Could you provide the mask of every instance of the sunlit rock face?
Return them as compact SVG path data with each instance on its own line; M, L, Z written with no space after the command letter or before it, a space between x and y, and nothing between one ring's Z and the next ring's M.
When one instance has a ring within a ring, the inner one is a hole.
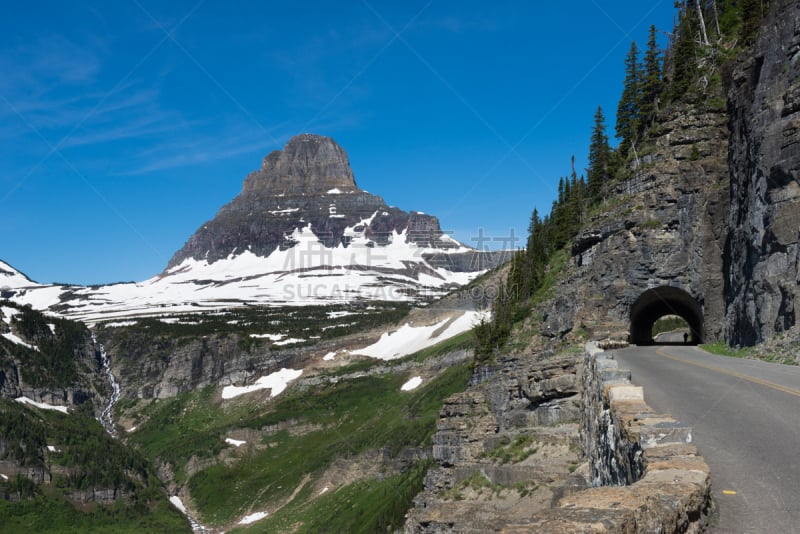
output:
M248 250L257 255L267 256L277 249L292 246L291 233L298 229L309 228L324 247L348 246L350 239L347 229L352 228L378 246L385 245L397 234L402 234L405 241L436 249L450 249L460 246L443 235L436 217L413 211L407 212L386 204L384 199L358 188L345 151L331 138L309 134L293 137L283 149L274 151L265 158L261 168L246 177L241 194L220 209L214 219L203 224L169 262L168 269L188 258L213 262Z
M345 150L331 138L310 134L304 134L292 138L283 149L274 151L264 158L262 168L250 174L244 182L243 193L262 192L272 195L285 194L299 194L326 193L330 190L338 188L341 192L357 190L357 186Z

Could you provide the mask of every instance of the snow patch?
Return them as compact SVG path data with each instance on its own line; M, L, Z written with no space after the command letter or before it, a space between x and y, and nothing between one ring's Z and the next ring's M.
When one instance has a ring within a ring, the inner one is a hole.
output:
M17 304L30 304L34 309L47 310L59 306L59 315L93 324L108 320L107 327L135 325L131 320L138 317L163 315L171 317L186 313L200 313L254 304L279 306L292 305L323 305L352 302L356 300L415 301L422 295L433 297L444 294L454 287L469 282L483 272L456 273L442 267L434 267L425 260L425 254L447 255L473 250L454 241L448 248L433 248L419 245L408 238L407 230L391 232L380 244L368 238L366 230L373 218L387 212L378 211L345 230L346 241L334 247L327 246L314 232L309 222L285 235L290 248L280 247L267 256L259 256L248 249L210 263L207 259L188 258L163 273L141 282L89 287L35 284L23 277L12 277L8 285L15 293L13 298ZM329 212L330 216L340 217L333 207ZM5 284L4 269L0 267L0 278ZM450 244L446 234L441 239Z
M0 477L4 479L5 480L9 480L8 476L4 474L0 474Z
M0 307L0 311L3 315L4 321L10 324L10 319L21 311L19 309L4 306Z
M290 209L279 210L269 211L270 214L277 215L294 213L299 211L299 208L288 208Z
M327 194L342 194L342 191L337 188L334 188L327 191Z
M222 395L222 399L230 399L240 395L263 389L271 389L270 397L274 397L284 391L290 382L302 375L303 370L295 370L283 368L281 370L260 378L253 384L248 386L227 386L223 388Z
M246 444L246 441L233 439L234 438L225 438L225 442L234 446L238 448L239 447L244 444Z
M180 498L176 495L174 496L169 497L169 501L182 513L185 515L187 514L187 510L186 509Z
M244 525L253 523L262 519L268 516L268 512L255 512L257 513L250 514L242 518L238 523Z
M113 328L130 326L138 324L136 323L138 322L134 320L131 320L127 321L121 321L102 323L103 326Z
M330 361L334 360L336 353L337 352L330 352L323 356L323 360L326 361Z
M295 338L290 338L280 341L275 341L273 344L277 346L283 346L285 345L301 343L306 341L305 339Z
M53 452L62 452L56 448L57 447L51 445L47 445L47 447L48 451Z
M401 391L410 391L415 389L420 386L422 382L422 378L419 376L415 376L409 380L401 386Z
M37 351L39 351L39 348L33 345L27 343L23 340L14 334L10 332L1 335L8 340L18 345Z
M326 486L321 490L319 495L322 495L329 491L329 487L327 486Z
M285 337L285 335L283 334L250 334L250 337L255 338L264 338L269 339L269 340L274 342L279 341Z
M15 401L24 404L28 404L36 407L41 409L57 411L68 415L68 408L65 406L57 406L35 401L26 397L22 396L15 399Z
M468 331L484 318L488 317L487 312L467 311L458 317L444 320L430 326L413 326L407 323L394 332L385 332L377 342L369 346L352 351L353 353L384 360L396 359L422 350L461 333Z
M343 311L337 311L327 312L327 317L331 319L332 319L353 315L358 315L354 312L345 310Z

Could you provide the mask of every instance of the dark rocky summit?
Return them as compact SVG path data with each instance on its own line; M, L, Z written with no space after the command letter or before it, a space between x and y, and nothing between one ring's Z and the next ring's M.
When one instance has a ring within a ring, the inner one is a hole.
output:
M344 229L360 225L364 219L370 219L364 228L358 228L378 246L386 244L393 233L407 232L406 239L419 245L445 249L457 246L452 240L444 239L437 217L417 212L407 212L386 204L383 199L358 188L345 151L331 138L309 134L293 137L282 150L274 151L264 158L261 168L246 177L241 194L220 209L214 219L202 225L170 261L167 268L174 267L187 258L206 259L211 262L248 250L259 256L267 256L279 247L287 248L294 245L289 237L294 230L308 226L325 246L332 247L349 244Z
M342 192L352 192L358 190L346 152L333 139L311 134L304 134L291 138L283 150L275 150L264 158L261 169L251 173L245 180L242 193L263 193L269 195L323 194L333 189L338 189Z

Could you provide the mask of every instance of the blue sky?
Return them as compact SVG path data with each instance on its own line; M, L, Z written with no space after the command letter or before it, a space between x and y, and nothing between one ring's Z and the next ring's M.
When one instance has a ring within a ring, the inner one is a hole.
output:
M237 194L247 173L259 167L263 157L300 132L332 136L347 150L359 186L386 199L389 204L437 215L443 228L468 245L479 232L502 240L512 231L524 237L531 210L549 211L559 177L568 174L573 153L580 171L584 168L594 109L602 104L613 133L613 118L623 81L623 60L633 38L643 49L650 23L669 31L674 11L671 1L576 0L572 2L380 1L311 2L120 0L116 2L20 2L0 22L0 258L39 281L89 284L145 279L162 271L171 256L203 222Z

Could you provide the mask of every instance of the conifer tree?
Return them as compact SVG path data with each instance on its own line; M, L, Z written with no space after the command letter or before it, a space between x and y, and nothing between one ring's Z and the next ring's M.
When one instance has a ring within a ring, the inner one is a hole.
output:
M635 41L632 41L630 48L625 60L625 76L623 92L618 104L616 120L616 136L621 140L619 148L621 155L625 156L636 137L639 129L638 125L642 95L642 81L643 75L638 60L638 49Z
M641 105L640 106L640 131L644 131L645 128L651 124L658 110L659 101L662 89L661 62L661 55L657 41L657 31L655 25L650 25L647 46L644 57Z
M699 30L699 23L695 9L690 5L685 5L681 11L677 31L676 41L673 46L673 53L671 58L672 68L672 77L670 85L670 96L671 100L677 100L684 96L696 77L697 63L697 38Z
M606 132L605 118L601 107L599 105L594 116L594 124L590 140L589 155L589 166L587 170L588 194L590 203L596 203L602 200L603 189L608 179L608 174L610 158L610 149Z

